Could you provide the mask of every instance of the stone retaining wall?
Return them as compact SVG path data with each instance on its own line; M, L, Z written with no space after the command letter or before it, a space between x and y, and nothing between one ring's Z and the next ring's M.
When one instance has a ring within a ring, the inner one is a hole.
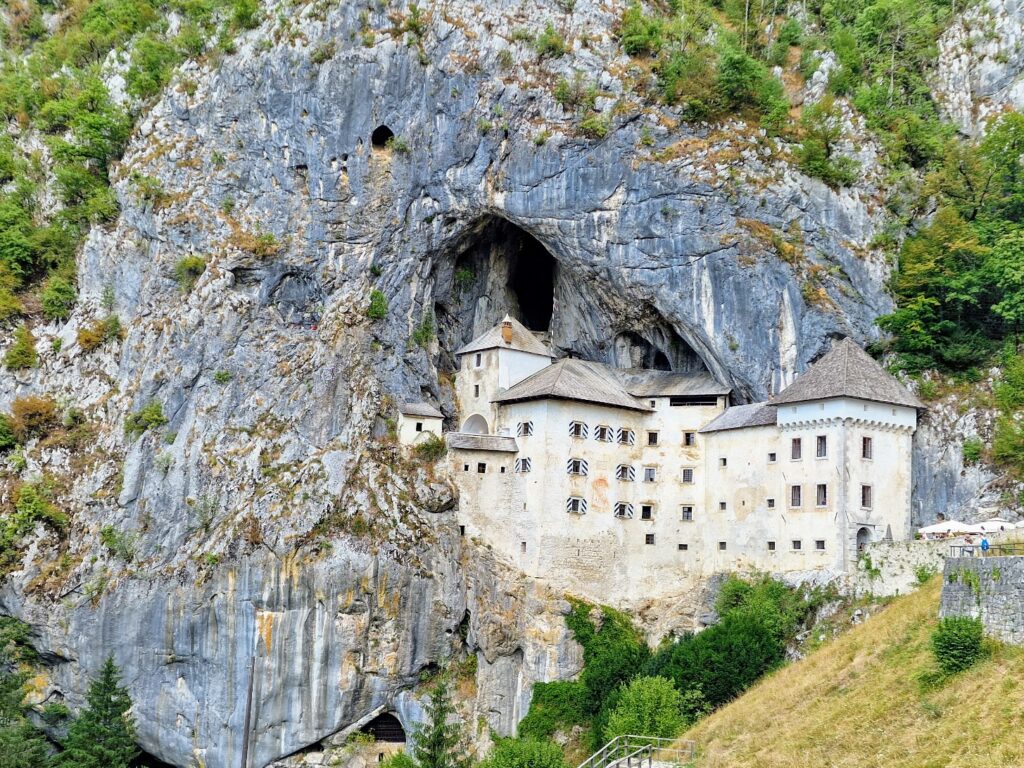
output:
M980 617L987 634L1009 643L1024 644L1024 556L1004 557L972 557L946 558L940 610L940 617L955 616Z

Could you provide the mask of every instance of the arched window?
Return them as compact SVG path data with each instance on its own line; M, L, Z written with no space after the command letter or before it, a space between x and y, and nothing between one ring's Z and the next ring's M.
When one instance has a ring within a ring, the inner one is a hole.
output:
M463 433L478 434L484 435L489 434L488 425L485 418L479 414L472 414L464 423L461 430Z

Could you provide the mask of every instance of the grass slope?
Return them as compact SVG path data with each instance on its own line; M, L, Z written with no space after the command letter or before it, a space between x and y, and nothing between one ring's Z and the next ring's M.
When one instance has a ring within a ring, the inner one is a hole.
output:
M987 661L931 690L922 690L917 675L933 666L928 637L936 624L941 583L937 577L919 591L893 601L884 611L798 662L771 674L735 701L699 723L683 737L697 741L700 751L697 768L756 766L760 768L814 768L883 766L887 768L948 768L1024 766L1024 650L999 645Z

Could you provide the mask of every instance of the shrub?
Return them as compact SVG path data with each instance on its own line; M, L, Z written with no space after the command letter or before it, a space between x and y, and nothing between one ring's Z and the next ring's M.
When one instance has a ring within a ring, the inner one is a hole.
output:
M370 318L376 320L382 319L387 316L388 306L386 298L381 291L374 289L370 295L370 304L367 313Z
M566 47L563 35L554 28L553 24L548 23L543 31L537 38L534 44L536 51L541 58L558 58L562 56L566 53Z
M584 136L595 139L602 139L606 137L610 129L610 122L608 118L598 114L592 114L581 121L579 125L579 129Z
M623 13L618 32L620 42L624 51L631 56L654 55L660 51L665 42L664 37L664 21L660 18L646 16L638 3L632 3Z
M258 0L233 0L231 8L231 17L235 26L244 29L252 29L259 25L260 21L260 8Z
M594 109L598 92L597 85L585 81L581 73L576 72L571 81L563 77L559 79L554 90L554 99L565 108L573 110L580 109Z
M0 414L0 454L5 453L13 448L17 445L17 438L15 434L14 424L11 418L4 414Z
M941 671L948 676L967 669L984 657L985 653L983 638L983 628L980 619L956 616L941 619L931 638L932 651Z
M486 758L478 764L478 768L568 768L561 747L550 741L528 738L500 739Z
M972 464L976 463L981 459L983 448L983 442L978 438L968 438L963 443L962 448L963 462Z
M915 582L918 586L922 586L928 582L937 572L935 568L927 565L920 565L914 568Z
M104 525L100 532L100 541L108 550L113 555L126 562L130 562L133 558L134 554L134 537L130 535L117 530L113 525Z
M76 335L76 340L79 346L86 352L92 351L109 341L123 338L123 331L118 315L112 314L105 318L96 320L88 326L79 329Z
M137 438L152 428L157 428L166 424L167 420L163 413L162 406L159 401L151 400L136 412L128 416L125 421L125 434L130 437Z
M59 423L56 402L51 398L45 396L29 395L15 399L11 405L12 415L12 426L14 432L20 443L33 437L45 435Z
M619 736L638 735L671 739L678 735L686 724L682 710L682 696L671 680L663 677L637 677L622 689L615 707L610 713L602 738L605 743Z
M40 298L44 314L51 320L64 320L69 317L77 298L75 286L70 279L58 275L48 279L44 285Z
M4 357L4 364L10 370L22 370L34 367L38 361L38 356L35 346L35 338L31 331L26 324L22 324L14 331L14 342L7 350Z
M432 314L427 314L413 332L412 340L418 347L425 348L435 337L435 332L434 319Z
M170 43L147 35L140 38L133 47L130 65L125 75L126 91L137 98L145 100L156 96L170 80L173 69L181 59L181 53Z
M15 511L14 521L8 521L7 525L13 525L14 538L22 536L29 532L36 522L42 521L58 529L63 528L67 522L65 516L51 503L47 492L41 483L22 485L17 491L14 501Z
M600 629L596 628L590 618L591 606L582 602L574 602L572 611L565 619L577 642L583 647L584 667L579 679L586 689L587 695L584 705L588 713L597 713L608 701L613 691L621 684L635 676L648 661L650 652L642 636L636 629L627 615L606 606L600 607L601 618Z
M320 45L315 48L310 57L311 63L318 66L321 65L334 57L336 53L336 44L333 40Z
M180 290L184 293L190 292L201 275L205 272L206 266L206 262L201 256L191 255L179 259L175 266L175 278L178 284Z
M216 384L226 384L231 381L232 375L229 371L223 370L219 370L214 373L213 378Z
M446 454L446 445L443 439L435 434L429 433L415 445L413 450L416 457L422 461L434 463Z
M581 681L555 681L555 682L535 683L529 711L519 724L517 732L520 738L548 739L560 726L567 727L586 723L588 718L583 706L587 698L586 688Z

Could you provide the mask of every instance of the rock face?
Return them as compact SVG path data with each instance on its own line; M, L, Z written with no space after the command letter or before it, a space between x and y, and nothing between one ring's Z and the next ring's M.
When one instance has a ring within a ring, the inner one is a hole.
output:
M113 653L132 692L141 745L173 765L238 766L248 687L253 689L250 765L263 766L336 734L383 706L413 719L418 676L454 654L479 654L472 707L497 733L509 733L526 710L533 681L571 677L580 669L579 649L566 634L558 589L528 583L456 534L451 491L433 469L398 455L383 441L396 400L437 401L455 424L450 385L454 349L512 310L546 332L557 349L609 362L667 360L677 367L707 367L744 399L762 398L779 389L840 334L870 341L876 317L892 308L884 287L890 266L870 245L885 222L869 187L836 192L791 170L783 148L743 125L683 126L675 114L638 103L609 32L624 3L577 0L573 13L498 0L434 7L413 27L410 7L315 3L294 7L244 36L217 68L189 63L142 123L120 168L116 189L124 212L111 230L94 229L79 262L80 305L67 325L37 329L42 366L19 378L0 375L0 407L27 393L46 392L102 425L84 446L31 447L23 476L60 478L58 500L72 521L63 538L40 527L0 594L0 610L27 620L50 668L48 693L81 703L88 678ZM603 92L597 102L611 128L602 140L582 136L576 116L553 101L550 85L578 70ZM88 354L76 344L76 331L112 311L119 316L127 337ZM570 44L567 57L543 60L513 29L539 31L550 21ZM132 437L121 430L127 415L157 402L168 423ZM174 266L187 254L205 257L207 268L191 291L178 288ZM367 318L371 290L380 291L389 306L384 318ZM162 193L140 197L139 178L155 178ZM926 444L919 461L927 473L935 454ZM922 489L930 504L948 490Z

